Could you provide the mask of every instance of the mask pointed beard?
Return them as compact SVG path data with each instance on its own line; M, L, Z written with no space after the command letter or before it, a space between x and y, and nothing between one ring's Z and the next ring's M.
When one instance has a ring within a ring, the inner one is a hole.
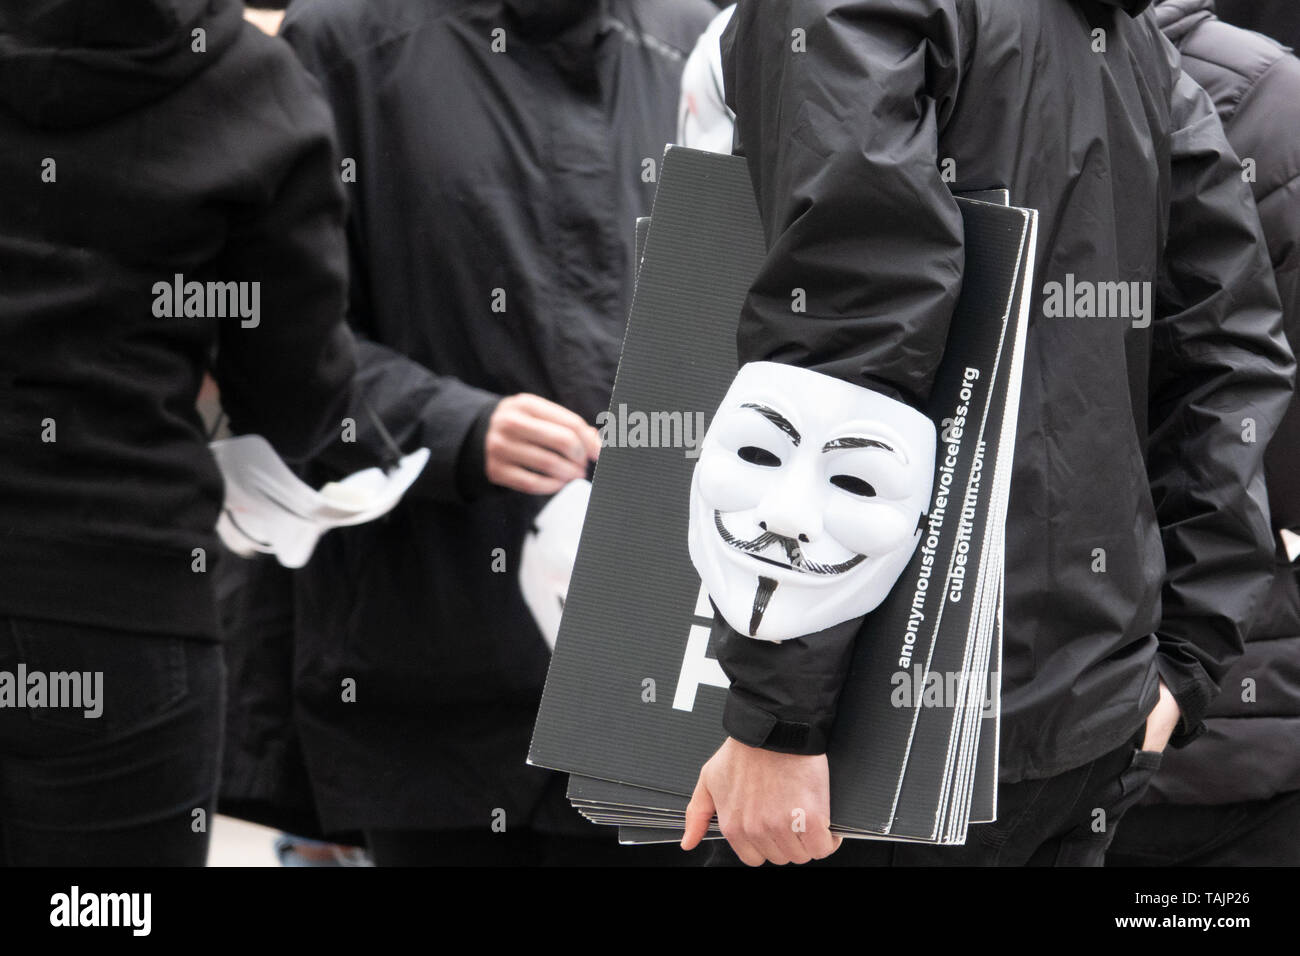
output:
M934 474L935 430L929 419L911 407L870 390L803 368L763 362L742 367L706 433L692 481L689 542L691 558L715 605L730 627L757 639L779 641L812 634L870 612L885 598L909 561L920 538L921 518L929 503Z
M772 578L759 576L758 581L758 586L755 592L748 634L753 638L756 634L769 602L778 585L777 581Z

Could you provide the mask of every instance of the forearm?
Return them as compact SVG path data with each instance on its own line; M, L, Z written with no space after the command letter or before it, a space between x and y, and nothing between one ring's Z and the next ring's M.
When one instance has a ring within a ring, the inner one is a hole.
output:
M488 415L500 400L499 395L470 386L453 377L438 375L397 351L364 338L358 338L358 369L346 418L351 428L341 430L339 436L315 461L331 475L345 475L420 448L429 448L431 458L407 494L409 498L461 503L488 491L489 483L475 481L475 461L482 474L482 450L474 446L476 434L481 443ZM396 450L388 448L389 439L397 446Z
M755 640L736 632L719 616L714 615L713 642L719 662L731 682L722 721L730 736L750 746L791 754L821 754L827 749L842 687L847 675L861 619L845 622L808 637L781 642Z

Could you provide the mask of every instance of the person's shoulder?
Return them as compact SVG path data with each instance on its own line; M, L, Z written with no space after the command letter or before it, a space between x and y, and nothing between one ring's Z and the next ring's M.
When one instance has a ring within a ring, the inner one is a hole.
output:
M1240 77L1240 82L1247 86L1251 85L1280 60L1289 55L1285 47L1268 37L1233 25L1216 18L1209 18L1195 26L1179 46L1184 56L1190 56L1216 65Z
M227 117L256 111L271 103L287 103L312 86L308 73L294 53L282 39L268 35L252 23L241 21L229 43L211 67L200 74L199 80L205 96L222 98L220 108Z
M244 22L231 44L209 68L199 75L191 96L200 97L213 118L213 126L228 130L232 149L253 149L253 140L259 141L259 148L270 149L304 142L331 131L333 122L319 84L288 44L278 37L268 35L252 24Z
M1195 76L1211 94L1221 115L1230 140L1241 154L1255 160L1258 179L1256 194L1259 198L1292 182L1300 173L1300 147L1294 135L1278 136L1275 131L1300 129L1300 61L1285 47L1266 36L1216 20L1206 23L1205 54L1217 53L1218 68L1225 73L1220 78Z
M1211 96L1226 125L1231 124L1247 111L1258 110L1274 117L1293 110L1300 104L1300 63L1284 46L1268 37L1230 24L1215 18L1209 18L1197 25L1179 44L1184 67Z
M684 58L691 52L701 35L718 12L718 8L707 0L610 0L610 15L612 19L673 51Z

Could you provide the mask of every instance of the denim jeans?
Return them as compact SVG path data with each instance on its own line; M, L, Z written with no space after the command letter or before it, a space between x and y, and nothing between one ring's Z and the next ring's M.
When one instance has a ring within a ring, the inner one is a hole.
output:
M173 637L59 622L0 617L0 866L76 866L203 865L206 860L219 768L224 702L224 667L221 646ZM53 699L59 674L74 675L82 699L72 706L68 678L62 678L63 696ZM34 696L33 688L45 684L45 699Z

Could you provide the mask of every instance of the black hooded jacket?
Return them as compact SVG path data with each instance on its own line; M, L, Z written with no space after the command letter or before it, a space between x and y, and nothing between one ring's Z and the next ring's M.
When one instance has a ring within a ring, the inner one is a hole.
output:
M362 389L402 448L430 447L426 470L398 507L381 522L330 532L296 582L298 723L326 827L479 828L500 808L511 826L593 831L563 800L563 777L526 765L527 748L550 656L518 589L517 570L523 536L546 499L488 486L483 473L483 428L500 397L527 391L564 405L591 423L608 405L632 291L635 217L649 214L655 187L653 172L673 134L682 65L712 13L704 0L314 0L292 4L282 34L324 86L335 111L344 156L355 160L356 180L350 184L351 322L359 333ZM355 681L356 701L341 700L341 681ZM337 445L322 462L346 471Z
M1252 166L1252 186L1284 310L1286 335L1294 348L1300 341L1300 60L1266 37L1224 23L1214 15L1214 0L1165 0L1154 9L1160 26L1181 53L1183 67L1212 97L1234 150ZM1193 745L1167 755L1145 798L1150 803L1219 804L1265 799L1300 788L1300 566L1289 561L1279 542L1270 589L1246 638L1245 653L1221 679L1222 691L1207 712L1207 733ZM1300 530L1300 403L1293 401L1266 452L1265 467L1274 530Z
M768 237L770 251L739 319L739 359L789 361L915 402L928 392L964 272L961 220L950 192L1008 187L1013 202L1041 213L1036 289L1073 275L1078 281L1150 283L1154 308L1149 324L1118 318L1047 318L1037 296L1031 313L1007 531L1002 780L1040 779L1082 765L1131 739L1157 700L1157 675L1166 681L1184 711L1178 742L1193 738L1269 582L1273 561L1261 453L1289 400L1294 362L1282 332L1277 293L1253 202L1207 96L1186 78L1142 0L899 0L812 0L800 3L742 2L723 42L725 83ZM719 624L719 659L732 680L725 717L729 733L748 743L812 754L825 747L856 626L852 623L777 646L739 636ZM806 314L788 308L792 288L806 289ZM803 30L803 53L791 49L795 29Z
M302 457L319 447L326 426L338 427L355 361L343 318L346 292L343 204L329 113L317 87L285 46L245 24L237 0L122 0L111 5L83 0L1 0L0 16L0 330L0 614L215 639L218 625L207 566L214 555L222 485L194 404L206 368L215 372L234 430L262 433L287 457ZM161 291L179 277L206 285L188 310ZM242 288L247 314L218 318ZM206 282L224 284L209 297Z

